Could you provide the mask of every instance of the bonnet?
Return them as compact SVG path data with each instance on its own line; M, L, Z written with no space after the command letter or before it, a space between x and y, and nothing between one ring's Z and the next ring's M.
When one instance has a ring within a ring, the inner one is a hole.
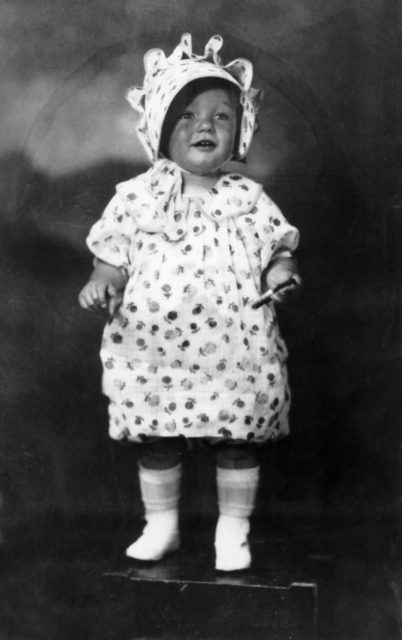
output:
M168 110L173 100L183 87L195 80L208 77L220 78L229 82L239 88L242 111L240 126L238 147L234 152L234 159L240 160L245 157L249 149L254 131L256 117L262 98L263 92L251 87L253 75L253 66L249 60L238 58L224 66L218 53L224 41L220 35L213 36L206 45L203 57L193 54L191 34L185 33L171 55L167 57L161 49L150 49L144 56L145 77L143 87L136 86L129 89L126 96L129 103L141 116L136 129L137 134L152 163L160 157L159 151L163 124Z

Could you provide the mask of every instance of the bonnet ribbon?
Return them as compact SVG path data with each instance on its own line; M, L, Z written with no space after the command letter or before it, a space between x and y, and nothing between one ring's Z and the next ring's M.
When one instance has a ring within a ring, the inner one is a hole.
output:
M117 185L117 192L124 200L127 210L132 216L139 229L151 233L161 233L171 242L178 242L186 237L186 220L187 208L183 202L182 189L183 182L182 171L176 163L167 159L160 159L147 172L131 180ZM235 173L223 174L219 181L219 190L211 189L207 194L208 206L202 209L208 217L216 222L228 217L232 217L250 212L255 204L262 191L262 186Z

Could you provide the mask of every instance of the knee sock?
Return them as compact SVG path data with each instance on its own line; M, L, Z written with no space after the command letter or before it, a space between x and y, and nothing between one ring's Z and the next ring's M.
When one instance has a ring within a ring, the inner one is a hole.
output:
M248 540L249 528L249 518L254 508L259 479L259 466L243 469L230 469L217 467L217 480L219 515L215 537L216 563L216 569L224 571L230 571L246 569L251 565L251 555Z
M158 470L147 468L139 464L139 475L141 494L145 510L146 525L141 536L126 550L126 555L132 558L149 561L159 560L169 553L176 550L180 545L180 539L178 521L178 508L180 493L180 485L182 468L181 464L168 469Z

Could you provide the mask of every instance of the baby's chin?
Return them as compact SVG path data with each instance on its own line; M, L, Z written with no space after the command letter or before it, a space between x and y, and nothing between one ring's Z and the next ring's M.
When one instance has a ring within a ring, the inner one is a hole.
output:
M201 177L203 176L207 177L218 176L225 168L229 161L230 162L231 158L227 158L229 159L220 162L211 164L212 163L190 163L184 167L178 165L180 169L186 173L190 173L197 176Z

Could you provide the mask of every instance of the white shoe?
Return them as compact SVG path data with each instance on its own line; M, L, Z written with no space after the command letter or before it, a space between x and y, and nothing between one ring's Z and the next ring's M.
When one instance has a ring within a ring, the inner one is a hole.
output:
M147 523L141 536L132 544L126 550L126 555L131 558L144 561L158 561L168 554L178 549L180 545L180 538L178 526L178 515L177 510L168 510L164 511L146 514Z
M248 539L248 536L250 528L249 519L244 517L237 517L221 515L218 520L215 537L216 562L215 569L222 571L237 571L246 569L250 567L252 561Z

